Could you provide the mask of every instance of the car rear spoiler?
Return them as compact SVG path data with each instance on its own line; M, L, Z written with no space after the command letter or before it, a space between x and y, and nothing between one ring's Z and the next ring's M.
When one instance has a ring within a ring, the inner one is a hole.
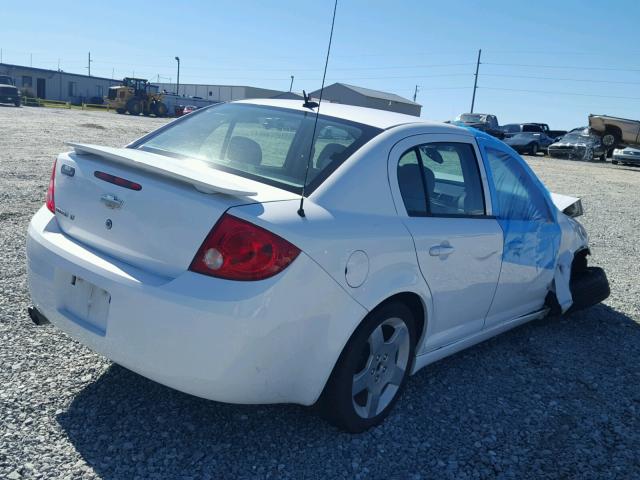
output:
M240 184L234 175L211 168L199 160L182 160L141 150L128 148L115 148L96 145L67 142L66 144L74 148L76 153L96 155L104 159L148 172L154 174L174 179L191 185L199 191L206 193L220 193L235 196L252 196L257 195L257 191L248 189Z
M582 205L580 198L550 192L551 198L555 206L566 215L572 217L576 217L580 216L584 213Z

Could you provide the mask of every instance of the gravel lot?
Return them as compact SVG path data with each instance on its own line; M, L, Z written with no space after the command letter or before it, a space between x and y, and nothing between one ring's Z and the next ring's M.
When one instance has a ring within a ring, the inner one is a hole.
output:
M304 408L293 406L234 406L202 400L156 384L98 356L50 326L34 327L25 312L29 302L25 273L25 234L30 217L42 205L52 164L64 141L83 141L120 146L165 123L167 120L121 116L99 112L0 107L0 248L4 258L0 274L0 479L38 478L411 478L640 478L640 234L640 168L547 159L543 157L527 159L552 191L582 196L587 213L582 219L591 236L593 261L607 269L613 293L605 303L566 319L548 319L531 323L421 370L410 381L407 391L388 420L378 428L357 436L340 433Z

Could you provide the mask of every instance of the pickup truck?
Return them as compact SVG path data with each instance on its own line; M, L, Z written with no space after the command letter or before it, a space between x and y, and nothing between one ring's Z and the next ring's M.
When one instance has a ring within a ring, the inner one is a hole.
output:
M610 149L622 146L640 146L640 121L621 118L603 115L595 115L591 114L589 117L589 127L591 132L599 136L604 146Z
M18 108L21 104L21 99L20 92L14 84L13 79L9 76L4 75L0 75L0 103L9 103L13 104Z
M498 123L497 117L491 114L471 113L464 113L459 115L458 115L452 123L456 125L471 127L482 131L502 140L505 136L505 135Z

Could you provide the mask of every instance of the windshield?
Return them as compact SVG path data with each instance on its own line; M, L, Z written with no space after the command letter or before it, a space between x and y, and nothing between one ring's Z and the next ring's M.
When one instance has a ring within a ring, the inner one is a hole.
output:
M297 193L301 191L305 178L315 117L316 113L256 105L228 103L198 110L139 144L135 148L178 158L190 158L202 160L210 167L266 183ZM358 149L383 130L335 118L319 115L305 191L309 193L319 186L336 168Z
M486 115L480 114L462 114L456 119L459 121L470 123L477 123L486 122Z
M2 75L0 75L0 84L11 85L13 85L13 81L11 77Z

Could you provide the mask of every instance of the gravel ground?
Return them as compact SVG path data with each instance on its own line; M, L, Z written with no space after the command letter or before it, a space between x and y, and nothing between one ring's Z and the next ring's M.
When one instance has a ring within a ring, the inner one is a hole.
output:
M64 148L63 142L76 140L120 146L163 124L164 120L121 116L99 112L0 107L0 246L4 259L0 273L0 479L41 478L411 478L640 478L640 356L639 217L640 169L612 165L533 158L527 160L552 190L583 197L587 214L582 219L591 236L594 263L605 267L612 285L612 295L605 303L566 319L549 319L530 323L424 369L414 376L394 412L382 426L360 435L348 435L335 430L306 409L295 406L234 406L198 399L151 382L89 351L51 326L34 327L25 313L29 302L25 274L25 232L31 215L42 205L54 155Z

